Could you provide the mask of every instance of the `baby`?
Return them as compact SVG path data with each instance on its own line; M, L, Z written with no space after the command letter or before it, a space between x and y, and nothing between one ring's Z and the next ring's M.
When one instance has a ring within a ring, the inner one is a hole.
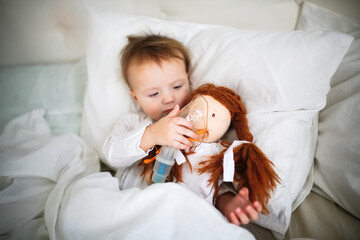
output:
M130 94L143 112L137 113L130 113L123 116L116 124L111 134L107 138L103 146L103 151L110 165L119 168L117 175L119 179L120 189L135 187L143 188L149 185L141 173L143 169L138 166L140 160L147 156L151 152L155 145L166 145L181 149L186 149L192 146L192 142L188 138L197 139L197 135L191 129L191 124L183 118L175 116L186 103L191 93L189 76L190 58L188 51L180 42L167 37L156 35L147 35L143 36L129 36L127 44L121 53L121 67L123 76L130 89ZM216 206L229 221L237 225L246 224L251 220L256 220L262 208L258 201L250 202L248 188L243 188L235 195L230 191L218 191L222 193L216 199Z

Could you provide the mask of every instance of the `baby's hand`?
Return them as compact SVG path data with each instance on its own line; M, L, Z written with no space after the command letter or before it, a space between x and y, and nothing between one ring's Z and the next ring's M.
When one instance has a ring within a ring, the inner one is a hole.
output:
M239 192L236 196L226 197L223 199L217 199L224 202L218 204L224 204L220 209L224 215L228 220L230 222L237 225L247 224L251 221L257 220L259 216L259 212L261 212L262 208L261 204L257 201L251 202L249 199L249 191L245 186L239 190Z
M191 123L185 119L181 117L176 117L176 115L179 111L179 107L177 104L174 109L166 116L147 128L147 132L148 136L153 140L152 145L165 145L172 146L179 149L185 149L192 146L192 142L187 139L188 137L192 138L197 139L197 135L191 129Z

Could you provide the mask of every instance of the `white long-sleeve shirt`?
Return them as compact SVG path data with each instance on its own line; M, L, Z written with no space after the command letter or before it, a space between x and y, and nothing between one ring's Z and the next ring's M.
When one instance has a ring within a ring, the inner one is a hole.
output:
M112 166L118 169L116 175L119 179L119 186L122 190L134 187L144 188L148 185L141 174L142 169L137 166L139 160L147 156L152 149L150 149L146 152L140 148L141 139L147 126L152 125L152 120L144 114L129 113L124 115L119 119L110 135L106 139L103 145L102 151L104 154L108 163Z
M144 114L139 114L129 113L120 118L116 124L111 134L106 139L103 146L102 151L104 154L108 163L112 166L118 168L128 167L140 159L148 155L148 154L152 149L148 150L147 152L143 151L140 147L141 140L145 130L148 125L152 124L152 120Z

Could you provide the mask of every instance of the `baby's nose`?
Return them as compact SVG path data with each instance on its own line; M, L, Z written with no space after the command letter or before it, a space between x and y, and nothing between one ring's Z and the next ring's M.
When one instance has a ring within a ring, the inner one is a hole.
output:
M169 93L165 93L163 96L162 101L163 104L167 104L171 103L175 101L175 98L173 94Z

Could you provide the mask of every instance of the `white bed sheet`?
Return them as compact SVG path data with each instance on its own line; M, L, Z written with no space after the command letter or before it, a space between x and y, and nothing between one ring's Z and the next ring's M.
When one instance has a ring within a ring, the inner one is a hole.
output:
M0 139L0 236L9 239L155 239L255 239L252 234L243 228L230 224L213 206L180 185L175 183L157 184L141 190L135 188L124 191L119 190L117 179L106 172L99 172L99 159L94 150L75 134L66 134L52 137L50 128L44 118L44 110L36 110L11 121L4 129Z
M52 136L50 127L44 118L44 110L35 110L11 121L4 129L0 137L0 216L0 235L8 239L39 239L48 235L47 231L53 235L56 223L57 212L61 204L61 198L67 186L72 182L91 173L99 171L99 163L97 154L75 134L66 134L59 136Z

